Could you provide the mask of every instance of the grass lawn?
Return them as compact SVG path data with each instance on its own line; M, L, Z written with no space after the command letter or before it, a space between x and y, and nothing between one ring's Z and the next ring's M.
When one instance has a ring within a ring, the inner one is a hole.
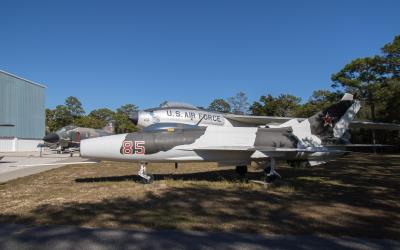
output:
M130 228L194 230L286 234L307 234L337 236L349 236L400 239L400 155L385 156L360 154L346 157L321 166L309 168L291 168L281 163L277 170L284 178L276 184L265 186L252 183L241 183L237 181L234 168L219 168L213 163L180 164L177 170L173 164L148 164L148 171L154 174L156 181L149 185L140 184L136 175L138 168L137 164L106 162L93 165L71 165L0 184L0 223L19 223L31 225L75 225L79 226L126 229ZM253 166L249 175L250 179L261 179L262 173Z

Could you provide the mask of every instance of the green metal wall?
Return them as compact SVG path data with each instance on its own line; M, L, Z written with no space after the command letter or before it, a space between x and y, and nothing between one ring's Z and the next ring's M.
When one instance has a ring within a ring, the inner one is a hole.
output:
M42 139L45 133L45 87L11 75L4 72L0 71L0 124L14 124L14 127L0 127L0 137L13 137L31 139Z

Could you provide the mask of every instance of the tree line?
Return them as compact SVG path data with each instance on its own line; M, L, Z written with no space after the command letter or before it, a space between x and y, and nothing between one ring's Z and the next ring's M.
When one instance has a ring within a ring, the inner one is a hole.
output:
M327 106L339 100L343 95L345 91L354 94L357 98L363 102L363 108L361 113L357 117L358 119L382 122L399 123L400 117L400 36L395 36L392 42L385 44L381 49L380 54L367 57L354 59L343 67L339 72L334 73L331 77L332 83L331 85L332 89L314 91L311 96L306 102L302 103L301 98L291 94L282 94L275 96L270 94L262 95L258 100L249 105L245 93L241 92L235 96L227 99L216 99L209 105L208 109L215 111L227 113L291 117L308 117Z
M272 116L295 117L308 117L337 101L347 92L354 94L363 104L363 108L357 116L358 120L368 120L379 122L400 123L400 34L390 42L384 45L378 54L362 58L357 58L345 65L342 69L331 76L332 83L330 89L315 90L309 99L303 102L300 97L287 93L276 96L269 94L262 95L258 100L250 104L245 93L241 92L232 97L226 99L218 98L212 101L206 109L212 111L227 113ZM135 126L127 119L130 113L138 109L137 105L127 104L122 106L114 111L104 108L94 110L86 115L81 103L76 97L68 97L63 105L58 105L54 110L46 109L46 123L49 130L53 131L63 126L71 124L79 126L98 128L105 126L107 122L114 121L117 133L131 132L136 130ZM362 141L368 141L371 137L371 132L361 130L351 132ZM393 131L379 131L378 137L383 140L393 137Z
M93 110L87 115L81 103L78 98L71 96L66 98L64 105L57 105L55 109L46 109L46 130L53 132L65 126L70 125L100 129L106 126L109 122L113 122L116 133L126 133L133 132L137 130L133 123L128 118L131 113L138 110L137 106L133 104L125 104L118 108L114 111L107 108L101 108Z

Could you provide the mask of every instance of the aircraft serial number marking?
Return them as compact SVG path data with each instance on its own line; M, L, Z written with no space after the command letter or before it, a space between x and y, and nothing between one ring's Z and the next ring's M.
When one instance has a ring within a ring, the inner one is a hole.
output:
M123 142L122 153L125 154L137 154L137 155L141 154L145 154L145 141L125 141Z

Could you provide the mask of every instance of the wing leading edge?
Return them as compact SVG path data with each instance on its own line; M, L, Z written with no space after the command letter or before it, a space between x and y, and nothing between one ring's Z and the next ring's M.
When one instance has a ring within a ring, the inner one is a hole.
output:
M276 125L282 124L286 122L294 119L300 122L306 119L305 118L285 117L263 116L240 115L230 114L225 114L224 117L230 121L231 121L250 126ZM400 124L390 123L373 122L367 121L356 121L358 120L350 122L350 129L360 128L378 130L400 130Z

